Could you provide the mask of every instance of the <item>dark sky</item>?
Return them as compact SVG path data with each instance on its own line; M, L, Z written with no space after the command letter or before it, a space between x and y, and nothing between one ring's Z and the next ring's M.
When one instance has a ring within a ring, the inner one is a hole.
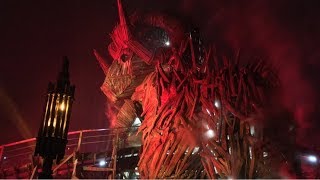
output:
M99 89L104 79L104 75L93 56L92 49L96 49L109 59L105 46L110 42L109 34L118 20L116 5L116 0L78 0L58 1L50 0L36 1L0 0L0 123L0 144L6 143L35 136L41 119L47 85L49 81L55 81L62 62L62 56L68 56L70 60L71 81L76 85L76 100L74 104L70 130L108 127L108 123L104 113L105 98ZM124 0L123 4L129 12L136 10L157 10L182 17L184 21L189 21L200 28L206 41L222 42L232 48L241 48L248 52L255 51L271 58L270 63L278 65L280 70L280 78L283 84L278 103L290 111L295 116L296 124L300 127L301 139L317 139L319 135L318 131L319 97L320 53L319 43L320 39L319 4L317 0L275 0L271 1L263 0L259 1L213 0L158 0Z
M49 81L55 81L62 64L62 56L68 56L70 60L70 70L71 80L76 86L76 92L71 124L71 130L79 129L100 128L108 126L104 114L104 97L99 89L104 79L103 73L100 69L92 53L92 49L96 48L103 52L107 53L104 48L109 40L108 34L111 30L116 21L117 12L115 8L116 3L111 1L18 1L9 1L0 1L0 22L1 26L0 31L0 58L1 62L0 69L0 118L1 122L0 133L0 143L4 143L14 141L26 137L32 137L36 135L41 117L45 100L46 89Z

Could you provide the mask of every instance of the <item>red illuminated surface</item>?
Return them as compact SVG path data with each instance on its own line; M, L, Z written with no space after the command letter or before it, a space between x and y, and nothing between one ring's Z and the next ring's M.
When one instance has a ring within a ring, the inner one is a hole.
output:
M1 143L10 142L22 138L31 138L36 133L40 117L42 104L42 100L39 96L44 92L48 79L53 79L58 65L54 60L64 55L70 55L73 79L79 90L76 98L71 125L72 129L96 128L105 127L109 121L104 118L104 97L99 91L99 85L103 80L103 76L94 60L91 49L95 47L104 47L105 33L111 31L113 23L116 19L116 3L111 1L105 2L92 2L88 4L84 1L77 3L73 1L64 4L26 3L19 5L8 0L3 2L1 14L5 21L0 33L3 37L1 42L0 91L1 102L0 115L1 122L8 126L1 126ZM154 3L140 0L139 2L124 1L126 6L142 10L146 7L174 12L178 14L189 16L191 20L200 26L206 41L222 42L235 49L241 48L244 55L258 52L269 57L268 61L278 66L280 79L282 84L280 91L270 98L272 100L270 113L277 117L265 122L271 135L278 132L273 138L281 144L287 142L288 136L287 130L293 125L297 135L295 138L296 146L319 150L319 121L317 121L319 112L319 97L317 93L319 89L319 51L318 45L319 39L319 25L316 20L320 17L318 10L318 5L312 2L294 1L282 1L236 2L204 1L200 3L196 1L158 1ZM281 112L287 112L291 115L286 116ZM169 99L169 94L164 100Z
M282 163L290 165L286 168L296 171L298 177L302 177L300 166L294 163L298 150L287 152L299 143L299 139L294 137L295 132L299 135L301 127L300 121L305 119L310 106L305 106L308 102L307 98L299 105L291 106L292 102L287 103L286 93L288 86L284 87L283 78L287 71L292 71L298 72L294 65L272 62L281 57L281 48L275 57L261 58L250 58L250 52L245 50L234 53L230 56L224 56L224 50L217 48L211 48L199 41L198 33L192 33L188 36L182 25L175 20L163 14L149 13L137 13L127 19L122 6L118 0L119 22L111 34L112 43L107 47L114 60L111 65L105 65L105 60L96 52L97 59L105 73L106 77L101 89L108 98L114 109L107 109L106 114L111 120L112 127L125 127L130 126L136 116L140 116L143 120L141 128L143 148L138 165L141 176L145 178L188 177L202 177L219 178L240 177L244 178L263 177L277 177L282 174L277 171ZM265 166L274 167L268 170L262 167L265 161L261 156L265 153L269 153L274 162ZM237 49L241 45L231 41L231 46ZM275 151L280 158L282 153L288 153L282 158L276 160ZM270 142L277 144L274 149L266 145ZM269 32L257 32L268 38ZM195 148L200 148L200 152L190 154ZM259 140L263 129L265 140ZM297 114L291 114L297 111L297 107L301 112ZM140 104L142 109L137 108L136 104ZM246 172L240 172L241 166ZM150 36L153 31L158 34ZM229 35L234 35L239 32L233 32ZM202 166L198 166L201 158ZM190 162L199 162L194 164Z

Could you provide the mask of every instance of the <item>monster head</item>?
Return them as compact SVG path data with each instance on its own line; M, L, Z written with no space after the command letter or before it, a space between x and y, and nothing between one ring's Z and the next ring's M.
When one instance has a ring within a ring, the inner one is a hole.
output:
M114 110L107 110L108 117L113 116L111 122L117 121L115 116L123 106L128 99L129 101L137 86L138 86L142 83L146 76L155 70L155 65L158 59L169 59L167 58L159 58L171 54L172 50L180 46L181 39L184 37L184 32L181 25L175 20L164 15L158 14L143 14L135 13L129 18L126 16L121 4L120 0L118 0L119 22L115 27L112 33L110 34L112 41L108 46L109 53L113 59L112 65L108 65L105 60L101 57L97 51L94 51L96 57L106 76L105 80L101 88L103 92L114 105L109 108ZM133 115L127 115L131 117Z

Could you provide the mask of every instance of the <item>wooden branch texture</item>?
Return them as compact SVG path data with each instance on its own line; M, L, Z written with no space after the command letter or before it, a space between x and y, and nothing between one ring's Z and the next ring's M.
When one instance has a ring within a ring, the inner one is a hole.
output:
M133 38L123 40L121 32L116 30L112 35L113 43L109 46L109 50L114 60L106 74L106 79L101 88L107 97L114 103L121 102L117 112L117 127L129 127L136 116L142 117L143 121L139 130L142 135L142 150L138 167L142 178L257 178L269 177L267 172L269 168L263 155L265 151L261 146L263 139L259 134L260 129L255 129L257 135L250 133L255 116L265 105L269 90L279 86L279 81L271 66L262 61L243 66L239 64L239 51L233 59L225 56L219 57L214 48L200 49L191 37L186 37L179 47L167 47L162 53L154 54ZM143 112L139 115L134 106L134 101L141 104ZM205 52L200 57L200 52ZM198 52L195 48L202 50Z

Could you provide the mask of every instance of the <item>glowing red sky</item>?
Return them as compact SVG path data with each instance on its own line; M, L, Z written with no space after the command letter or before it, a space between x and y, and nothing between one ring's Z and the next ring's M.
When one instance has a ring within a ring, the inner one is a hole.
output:
M101 93L99 88L104 79L104 76L93 56L92 49L95 48L109 57L105 48L109 41L108 35L117 21L116 0L99 0L89 1L79 0L57 1L31 1L1 0L0 5L0 64L0 144L36 135L42 112L47 83L55 80L62 61L62 56L67 55L70 60L71 81L76 85L76 100L74 104L70 130L107 127L108 123L104 114L105 97ZM182 17L186 20L190 20L201 29L203 34L208 41L222 42L230 47L237 48L241 47L246 51L254 50L271 58L273 64L280 64L280 77L284 85L278 102L294 114L298 126L302 128L300 140L316 138L319 130L319 97L320 53L319 48L320 36L319 11L320 7L316 0L304 1L293 0L255 1L244 0L240 3L235 0L178 0L173 3L171 0L157 0L153 1L143 0L123 1L125 8L131 12L135 10L159 10ZM23 128L23 121L27 125Z

